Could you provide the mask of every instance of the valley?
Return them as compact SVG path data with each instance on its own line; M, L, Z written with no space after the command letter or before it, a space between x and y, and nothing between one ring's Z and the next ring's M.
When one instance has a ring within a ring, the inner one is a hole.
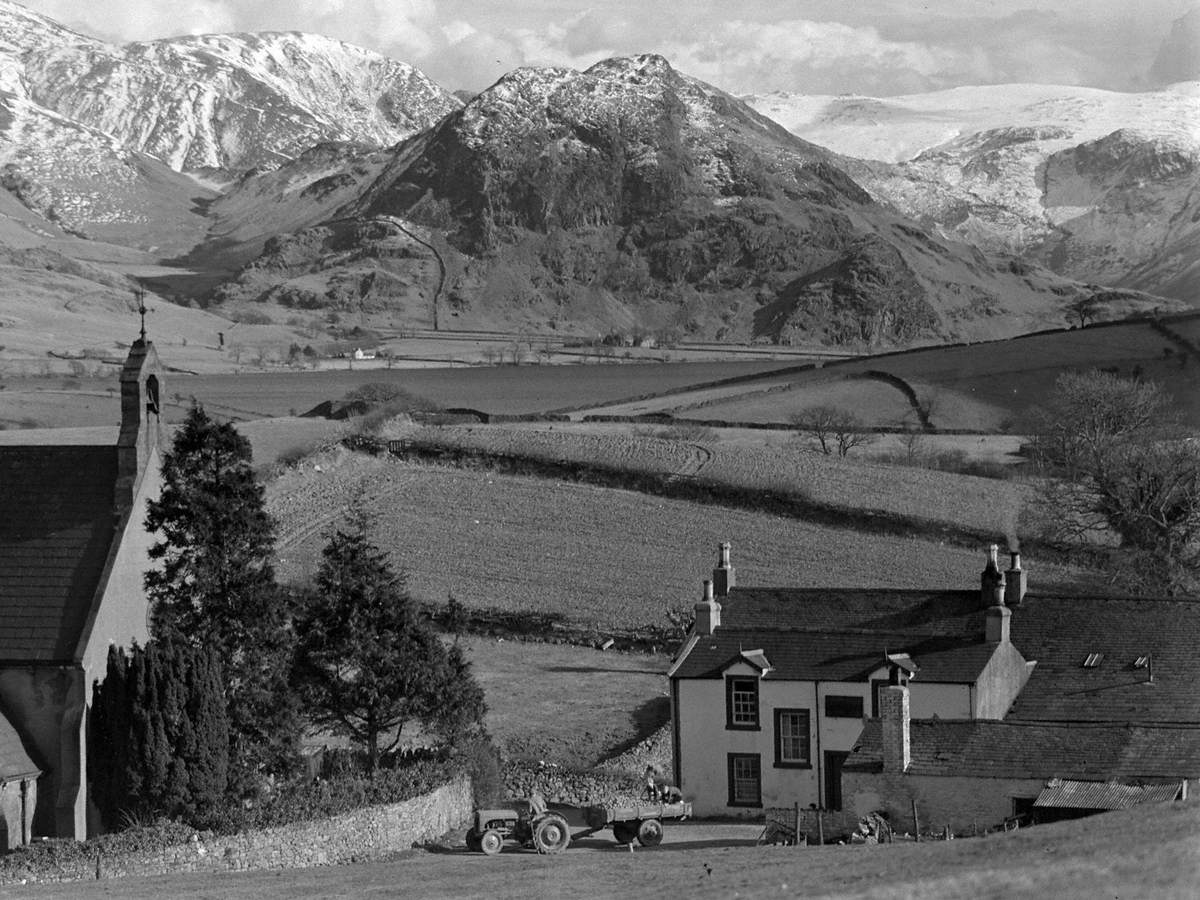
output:
M1155 66L1184 80L1142 80L1123 92L1080 84L896 82L893 96L729 89L700 48L520 57L459 20L422 32L422 6L395 26L418 48L470 40L499 73L473 90L438 82L410 63L333 36L283 30L95 37L10 0L0 0L0 454L8 497L30 482L26 459L105 449L99 505L163 489L140 470L199 406L250 443L238 476L262 507L270 597L289 691L304 668L293 646L326 585L314 581L335 532L361 526L368 566L390 565L429 646L455 654L443 668L478 684L487 708L469 721L428 723L443 696L394 725L400 772L432 745L501 795L562 788L551 804L635 795L647 767L703 790L738 821L687 822L660 856L586 839L560 856L467 853L458 830L343 869L126 879L122 896L330 896L404 889L428 897L617 894L900 896L1135 893L1191 896L1197 869L1195 800L1007 833L1029 784L1010 788L969 841L870 847L750 848L768 807L841 815L842 771L911 775L908 693L904 693L902 766L879 750L883 686L929 688L915 733L980 721L1017 747L1036 723L1008 713L1030 679L1060 677L1097 709L1122 691L1114 721L1063 718L1072 727L1194 729L1192 708L1134 714L1178 690L1192 661L1178 651L1195 618L1177 590L1196 570L1194 443L1200 431L1200 80L1169 58ZM1135 529L1092 502L1098 487L1046 450L1056 387L1082 375L1153 410L1129 436L1095 424L1097 451L1127 450L1109 472L1128 497L1165 497ZM363 798L346 734L306 719L304 776L255 774L259 802L292 786ZM0 575L20 585L35 568L60 585L67 563L27 562L22 516L14 513ZM988 742L962 779L964 807L1001 782ZM83 524L66 496L53 541L110 535L108 510ZM1190 729L1152 779L1200 783ZM140 568L121 583L139 629L154 619ZM726 639L731 661L673 677L690 653L717 653ZM1046 637L1009 629L1060 602ZM712 718L710 740L680 729L684 708ZM1165 547L1131 541L1190 514ZM980 571L991 543L1012 551L1012 569ZM1123 631L1105 604L1128 602L1146 616ZM85 897L115 890L79 883L30 893ZM951 770L954 750L925 748L919 763ZM811 712L793 671L813 666ZM915 54L916 39L886 43L882 56ZM699 754L713 754L716 781L696 777ZM680 682L714 689L681 707ZM952 835L949 817L923 823L927 836ZM735 721L748 692L753 673L754 721ZM578 41L594 10L559 29ZM1090 628L1100 637L1081 655L1070 642ZM417 646L378 644L390 662ZM1143 579L1179 563L1180 581ZM1113 783L1116 762L1085 770ZM803 651L812 631L829 659ZM129 822L153 818L130 800ZM864 619L838 618L858 602Z

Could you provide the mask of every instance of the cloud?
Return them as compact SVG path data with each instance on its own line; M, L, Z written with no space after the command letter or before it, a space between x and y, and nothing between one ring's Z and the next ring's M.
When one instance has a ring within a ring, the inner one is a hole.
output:
M870 93L920 90L939 85L954 73L979 68L975 54L913 41L893 41L882 36L875 28L850 26L841 23L793 20L775 23L725 22L699 40L667 43L661 50L682 70L734 92L786 90L820 93L861 92Z
M607 56L660 51L680 69L735 93L787 90L820 93L896 94L976 83L1055 81L1127 89L1147 70L1172 21L1187 4L1186 0L1141 0L1133 7L1123 0L887 0L853 4L840 0L741 0L736 4L697 3L693 0L610 0L599 6L592 0L337 0L95 0L24 0L28 6L83 32L122 41L200 32L298 30L322 33L412 63L449 88L483 88L505 72L522 65L555 65L584 68Z

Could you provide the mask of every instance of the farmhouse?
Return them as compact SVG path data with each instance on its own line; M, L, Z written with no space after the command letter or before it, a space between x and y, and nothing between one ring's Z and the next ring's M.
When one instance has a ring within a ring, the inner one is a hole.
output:
M104 674L109 646L147 640L148 607L142 579L152 538L143 528L145 504L159 492L159 470L161 373L154 347L144 336L132 345L120 377L122 418L115 442L0 445L0 807L4 812L8 846L28 840L32 835L84 838L98 825L88 805L86 723L93 682Z
M1016 812L1030 811L1050 779L1171 783L1200 778L1200 662L1193 651L1200 637L1200 605L1184 601L1044 595L1030 591L1017 553L1002 573L994 546L975 590L951 591L737 588L725 543L696 612L696 625L670 670L676 780L699 814L734 814L796 804L861 815L874 809L930 806L938 825L999 821Z

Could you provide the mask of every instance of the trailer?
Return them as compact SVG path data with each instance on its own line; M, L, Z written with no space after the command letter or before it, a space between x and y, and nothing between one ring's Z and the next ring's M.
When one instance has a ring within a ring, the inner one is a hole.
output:
M649 803L626 806L607 806L597 805L585 807L584 814L589 829L573 834L575 838L583 837L610 827L618 844L630 844L635 840L644 847L658 846L663 838L664 822L671 820L684 820L692 815L692 805L688 802L672 802L668 803Z

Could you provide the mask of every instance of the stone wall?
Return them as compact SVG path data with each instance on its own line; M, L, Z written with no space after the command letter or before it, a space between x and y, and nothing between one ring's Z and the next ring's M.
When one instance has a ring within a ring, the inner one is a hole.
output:
M999 826L1013 811L1013 799L1035 799L1045 785L1045 779L1023 779L903 775L896 773L873 773L843 772L843 791L846 807L858 816L877 810L886 812L895 830L900 833L912 830L912 801L916 800L921 832L941 832L947 825L954 834L971 834Z
M232 835L194 835L190 841L175 846L125 854L67 854L34 870L13 865L16 855L0 871L0 883L38 883L163 874L297 868L358 862L391 854L435 838L456 827L465 827L473 808L470 778L463 777L430 793L401 803L364 809L331 818Z

